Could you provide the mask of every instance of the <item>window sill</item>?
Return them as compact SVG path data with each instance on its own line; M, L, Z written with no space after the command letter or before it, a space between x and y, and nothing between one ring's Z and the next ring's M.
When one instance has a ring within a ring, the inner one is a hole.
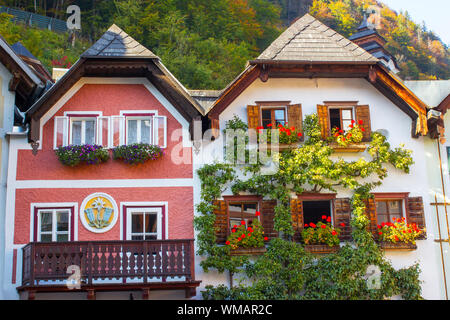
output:
M340 246L339 245L330 247L330 246L322 244L316 244L312 245L304 245L305 251L306 251L310 253L324 254L333 253L337 252L340 248Z
M334 151L336 153L356 153L363 152L365 151L367 146L366 145L364 142L360 142L362 143L358 143L350 144L346 146L341 146L336 143L331 143L330 146Z
M265 253L266 252L266 248L264 247L260 247L262 248L241 248L233 249L230 251L230 255L232 256L245 255L261 255Z
M379 244L380 248L387 251L398 250L408 251L417 249L417 245L416 244L400 242L395 243L389 242L379 242Z

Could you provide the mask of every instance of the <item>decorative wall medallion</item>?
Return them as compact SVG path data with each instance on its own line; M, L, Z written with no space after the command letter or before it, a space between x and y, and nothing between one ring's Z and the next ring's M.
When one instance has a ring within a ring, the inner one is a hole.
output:
M85 198L80 209L80 216L83 226L88 230L95 233L103 233L108 231L114 227L118 219L119 212L116 203L112 197L104 193L94 193Z

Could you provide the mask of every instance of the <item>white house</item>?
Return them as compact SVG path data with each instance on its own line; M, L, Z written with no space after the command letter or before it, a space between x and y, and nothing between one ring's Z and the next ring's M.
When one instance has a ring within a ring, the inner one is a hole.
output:
M394 148L402 144L413 151L414 164L409 175L392 167L382 185L374 190L375 202L367 211L372 218L372 228L382 217L401 216L426 228L426 238L417 241L417 248L413 250L386 250L386 257L390 259L395 268L407 267L419 261L421 270L422 292L425 299L441 299L445 297L439 247L435 241L436 230L434 222L435 208L430 205L430 191L427 174L427 145L436 143L428 135L427 112L429 106L412 92L385 64L353 42L345 38L307 14L295 22L270 45L258 58L248 63L244 71L222 91L216 93L217 99L205 108L216 136L222 132L227 122L236 115L254 129L272 122L300 126L305 116L314 113L318 114L323 137L330 135L330 129L337 122L344 128L346 121L364 120L365 140L369 139L370 132L379 131L383 133ZM313 208L319 208L326 201L335 224L341 219L349 221L350 217L348 199L351 195L345 190L339 190L335 195L320 195L316 198L299 195L297 200ZM219 227L224 230L216 234L224 244L224 235L229 234L231 225L230 204L241 203L256 206L265 220L264 215L273 216L273 204L257 198L233 196L231 190L226 190L221 201L227 223ZM222 160L223 139L219 138L211 142L203 143L202 152L193 160L197 170L205 163L211 163L215 160ZM197 256L197 278L202 280L201 289L208 285L229 284L229 275L211 271L203 274L199 264L204 257ZM366 156L360 149L349 153L336 153L335 157L342 157L348 160ZM196 176L197 181L194 192L194 203L200 203L200 181ZM308 213L305 208L300 214L304 220ZM358 42L365 42L364 37L359 37ZM390 213L384 207L393 208Z
M43 92L45 85L42 77L37 71L33 71L29 66L0 35L0 186L0 273L4 275L4 266L5 230L5 214L6 184L8 169L9 136L17 134L21 135L21 126L23 119L18 111L24 112L28 109L34 100ZM4 277L0 277L0 299L3 298ZM17 130L13 130L14 124L18 124ZM13 276L10 274L10 281Z

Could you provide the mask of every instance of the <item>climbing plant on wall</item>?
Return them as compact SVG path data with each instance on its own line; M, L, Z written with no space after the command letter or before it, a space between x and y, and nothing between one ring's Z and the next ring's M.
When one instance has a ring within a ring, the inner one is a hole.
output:
M222 285L215 287L209 286L202 292L204 299L384 299L398 295L405 299L420 299L421 293L418 264L398 270L394 269L374 240L372 233L368 231L369 220L365 213L366 201L371 197L370 192L387 177L389 165L408 174L413 161L411 151L402 147L392 148L383 135L375 132L367 149L370 159L363 158L353 161L346 161L333 155L333 150L326 141L322 140L317 115L313 114L306 117L304 121L305 143L299 148L282 152L279 158L279 170L273 175L261 174L261 165L248 165L242 170L248 178L244 180L236 179L236 169L231 165L217 163L204 166L197 172L202 183L202 202L196 207L200 215L195 218L195 227L198 232L198 254L206 257L201 264L206 273L210 268L222 272L228 271L234 274L252 279L251 285L239 284L230 288ZM234 194L243 191L262 196L266 199L277 199L273 226L280 236L269 242L266 253L252 261L246 257L229 256L230 247L216 244L214 225L214 200L220 198L223 191L229 186ZM295 242L293 238L294 232L290 204L291 193L331 191L336 193L338 189L352 190L352 240L340 248L338 252L321 257L316 257L305 251L303 245ZM369 286L366 274L369 267L378 269L381 273L377 287Z

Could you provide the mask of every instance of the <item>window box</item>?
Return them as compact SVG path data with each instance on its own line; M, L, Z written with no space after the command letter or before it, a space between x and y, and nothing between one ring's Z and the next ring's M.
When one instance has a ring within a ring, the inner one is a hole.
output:
M359 143L349 144L346 146L340 146L339 144L335 143L331 143L330 146L334 151L336 153L355 153L364 152L366 149L366 144L364 143Z
M401 242L394 243L392 242L388 242L382 241L384 242L379 242L379 245L381 249L388 250L415 250L417 249L417 245L416 244Z
M334 253L338 251L340 247L339 245L335 246L331 246L331 247L325 244L315 244L313 245L304 245L305 251L312 253L323 254Z
M260 247L262 248L241 248L233 249L230 251L230 255L234 256L241 255L261 255L265 253L266 252L266 248L264 247Z
M299 147L299 143L297 142L289 144L279 144L278 147L279 151L283 151L295 149ZM271 144L262 145L262 144L258 146L260 150L272 150L272 148Z

